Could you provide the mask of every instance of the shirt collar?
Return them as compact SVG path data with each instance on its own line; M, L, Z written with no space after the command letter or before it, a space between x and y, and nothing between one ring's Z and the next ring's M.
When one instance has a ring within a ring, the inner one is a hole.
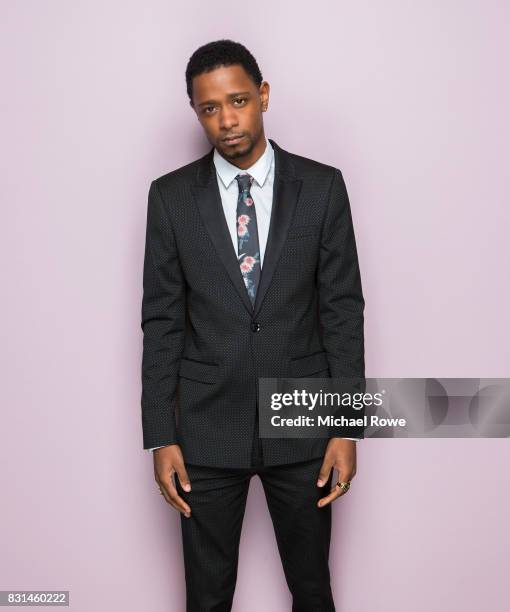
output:
M246 169L241 169L228 161L221 156L215 147L213 158L216 170L226 188L227 189L237 174L246 172L253 176L258 185L262 187L266 179L274 157L274 150L266 137L266 146L263 153L252 166Z

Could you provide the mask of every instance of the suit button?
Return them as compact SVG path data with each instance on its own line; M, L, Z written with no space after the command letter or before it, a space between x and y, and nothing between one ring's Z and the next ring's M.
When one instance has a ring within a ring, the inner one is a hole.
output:
M260 324L256 321L252 321L251 324L251 330L254 332L258 332L260 329Z

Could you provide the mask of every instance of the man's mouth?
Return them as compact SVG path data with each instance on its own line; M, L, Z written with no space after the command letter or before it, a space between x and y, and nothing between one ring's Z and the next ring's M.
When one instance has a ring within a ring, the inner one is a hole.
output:
M223 142L228 145L234 145L239 143L244 137L243 135L235 135L233 136L227 137L223 139Z

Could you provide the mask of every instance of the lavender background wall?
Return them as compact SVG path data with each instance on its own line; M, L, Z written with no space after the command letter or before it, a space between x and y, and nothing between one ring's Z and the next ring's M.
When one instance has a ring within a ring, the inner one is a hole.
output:
M58 1L1 1L0 54L2 81L1 145L2 385L0 547L0 589L70 589L73 611L183 611L184 585L178 515L164 503L153 482L152 459L142 448L139 408L141 343L139 323L147 190L152 179L203 154L209 147L186 98L184 76L186 60L198 45L224 36L240 40L252 50L272 88L265 133L288 150L335 165L343 170L351 200L366 298L367 376L510 377L510 293L508 283L510 88L507 77L509 4L499 0L363 1L270 2ZM347 496L335 503L331 564L337 607L344 612L427 612L437 610L470 612L507 610L508 524L508 442L504 440L443 440L365 440L358 445L358 473ZM243 534L234 611L289 610L290 603L260 482L252 480Z

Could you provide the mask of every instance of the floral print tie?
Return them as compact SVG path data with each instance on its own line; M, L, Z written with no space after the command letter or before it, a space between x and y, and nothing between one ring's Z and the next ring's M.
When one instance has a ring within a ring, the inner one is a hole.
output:
M257 222L254 202L250 193L250 188L253 182L254 178L247 173L242 173L235 177L238 183L239 191L237 206L237 226L238 248L238 259L241 271L248 294L253 306L255 299L260 277L261 270Z

